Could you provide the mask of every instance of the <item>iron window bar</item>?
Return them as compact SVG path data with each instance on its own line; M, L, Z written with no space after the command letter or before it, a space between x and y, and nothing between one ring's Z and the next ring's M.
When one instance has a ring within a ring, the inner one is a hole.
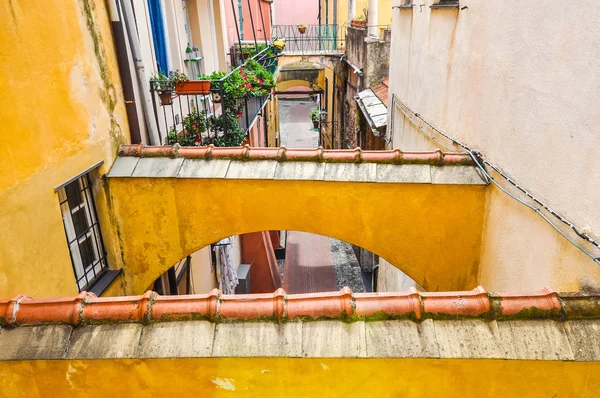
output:
M104 244L102 237L94 199L91 190L92 185L88 173L73 181L58 190L60 208L63 214L63 225L67 239L71 260L79 292L88 289L108 270L108 266Z

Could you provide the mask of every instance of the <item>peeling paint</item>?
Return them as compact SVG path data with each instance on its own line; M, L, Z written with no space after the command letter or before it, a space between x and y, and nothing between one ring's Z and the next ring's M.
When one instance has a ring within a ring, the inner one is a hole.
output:
M221 379L222 378L218 378L216 379L212 379L211 381L220 388L223 389L231 391L235 391L236 389L235 385L232 383L236 380L227 378Z

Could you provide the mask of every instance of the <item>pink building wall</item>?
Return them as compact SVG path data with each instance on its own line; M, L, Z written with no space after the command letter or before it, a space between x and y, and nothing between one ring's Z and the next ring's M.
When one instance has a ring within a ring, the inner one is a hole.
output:
M275 8L273 25L296 25L300 24L313 25L318 24L319 0L275 0L273 4Z
M250 8L252 11L252 15L254 22L254 35L252 30L252 26L248 4L248 0L242 0L243 19L244 31L244 41L253 41L255 34L257 40L264 43L266 37L270 42L271 34L271 20L270 9L271 3L264 0L250 0ZM226 19L226 26L228 43L230 47L238 41L236 26L239 26L238 15L239 10L238 5L238 0L233 1L235 9L232 9L232 5L230 0L224 0ZM260 12L262 12L263 20L261 18ZM264 30L263 27L263 22L264 20Z

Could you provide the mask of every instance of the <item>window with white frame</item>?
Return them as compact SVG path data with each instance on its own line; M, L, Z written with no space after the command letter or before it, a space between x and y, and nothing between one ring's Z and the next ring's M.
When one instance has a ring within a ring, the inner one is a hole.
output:
M73 267L79 291L87 290L108 268L105 251L92 193L89 175L85 174L61 188L57 191L60 203L63 221L70 252Z

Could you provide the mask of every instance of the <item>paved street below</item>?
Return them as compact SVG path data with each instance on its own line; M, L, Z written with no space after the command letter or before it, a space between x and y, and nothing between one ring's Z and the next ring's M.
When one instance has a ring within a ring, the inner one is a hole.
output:
M286 245L286 258L283 269L284 289L289 293L307 293L339 290L345 286L349 286L354 292L361 292L365 291L358 262L350 244L325 236L295 231L288 231ZM307 98L279 99L281 144L290 148L314 148L318 146L318 131L313 128L311 117L311 111L319 105Z

